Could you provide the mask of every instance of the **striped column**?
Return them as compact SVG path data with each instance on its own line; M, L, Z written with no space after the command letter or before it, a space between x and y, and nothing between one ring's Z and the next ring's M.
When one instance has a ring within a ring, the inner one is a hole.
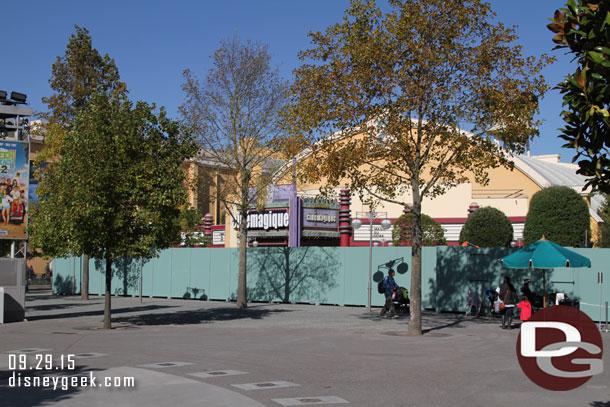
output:
M350 246L350 236L352 232L351 221L351 213L350 209L351 199L350 200L351 195L349 189L344 189L340 191L340 201L339 220L340 242L340 247L346 247Z
M209 213L205 215L203 223L204 229L204 234L207 241L211 244L212 240L212 234L213 216Z

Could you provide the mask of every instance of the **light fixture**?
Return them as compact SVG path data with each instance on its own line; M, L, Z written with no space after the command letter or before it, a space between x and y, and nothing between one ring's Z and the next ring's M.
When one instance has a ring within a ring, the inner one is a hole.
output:
M470 214L471 214L476 211L479 207L478 203L474 202L473 202L469 205L468 212Z
M254 240L252 244L253 247L258 247L259 243L257 240Z
M27 99L27 95L19 92L12 91L11 94L11 100L17 103L25 104Z
M381 225L383 230L387 230L391 228L392 224L390 220L386 218L381 222Z
M368 220L369 228L369 262L368 285L368 290L367 311L371 313L372 293L372 252L373 246L379 246L379 242L377 241L373 243L373 238L374 220L380 218L385 218L381 223L381 228L385 230L389 229L392 225L390 220L387 217L387 212L376 212L372 211L370 212L356 212L356 217L351 223L354 230L359 229L362 225L362 221L358 218L365 218ZM385 241L381 243L383 245ZM381 238L384 239L383 235Z

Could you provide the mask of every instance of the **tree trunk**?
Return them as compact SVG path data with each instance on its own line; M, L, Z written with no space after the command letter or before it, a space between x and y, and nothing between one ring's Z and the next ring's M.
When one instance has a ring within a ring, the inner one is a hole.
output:
M412 182L413 204L413 228L411 272L412 270L411 281L410 323L409 321L408 336L422 336L421 309L421 263L422 241L423 240L421 220L421 199L418 181Z
M81 299L85 300L89 300L89 255L83 255L82 257L83 267L82 271L81 290Z
M247 307L247 259L248 237L247 222L248 208L250 200L249 193L250 175L247 170L243 170L241 174L241 203L239 208L240 212L240 234L239 257L239 261L238 282L236 306L239 310Z
M105 294L104 317L104 329L111 329L111 293L112 271L112 259L108 258L106 259L105 286Z
M243 206L240 211L241 215L240 226L239 264L237 298L237 303L236 305L238 309L247 308L247 274L246 276L248 239L247 234L247 206Z

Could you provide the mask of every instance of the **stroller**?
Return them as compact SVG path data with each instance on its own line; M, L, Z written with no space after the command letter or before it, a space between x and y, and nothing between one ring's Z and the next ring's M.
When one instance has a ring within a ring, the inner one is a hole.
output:
M489 316L492 316L497 317L501 316L501 312L499 308L500 301L498 290L494 290L490 288L486 290L486 296L490 304Z
M392 297L395 309L397 313L402 313L404 314L409 312L409 307L410 301L408 295L408 290L404 287L400 287L400 290L394 291Z

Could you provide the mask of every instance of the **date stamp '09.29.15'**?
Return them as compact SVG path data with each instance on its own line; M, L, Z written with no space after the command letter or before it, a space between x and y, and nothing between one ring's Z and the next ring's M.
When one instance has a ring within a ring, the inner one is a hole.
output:
M75 354L65 354L57 355L40 353L30 354L19 353L8 355L8 369L11 374L9 378L9 388L34 388L49 388L55 390L66 390L77 387L85 387L96 388L100 387L129 388L135 387L135 378L130 376L120 377L95 377L92 371L84 372L77 368Z

